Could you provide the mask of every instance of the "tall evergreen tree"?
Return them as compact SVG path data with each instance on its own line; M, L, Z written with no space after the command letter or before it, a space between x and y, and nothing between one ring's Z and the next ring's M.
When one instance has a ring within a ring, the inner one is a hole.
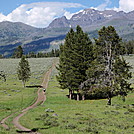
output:
M121 57L116 58L115 64L113 66L113 70L115 78L115 83L117 86L117 93L122 96L122 100L125 101L125 97L130 90L132 90L131 86L130 88L131 84L128 82L128 78L129 80L132 76L131 77L131 72L128 70L132 67L129 65L130 64L126 62L124 58L120 56Z
M69 83L68 78L68 76L71 76L68 74L71 74L70 62L69 60L72 55L72 46L74 43L74 39L75 33L73 29L71 28L67 35L66 36L64 45L61 45L60 48L59 66L57 68L59 71L59 75L58 73L57 80L58 80L60 85L62 89L64 89L68 88L69 90L70 100L72 97L72 92L71 83Z
M21 61L20 60L19 65L17 71L18 77L20 81L21 79L24 86L25 87L26 80L27 81L28 81L30 77L31 73L30 72L30 68L28 60L25 59L25 56L22 56Z
M98 91L98 88L106 92L108 99L108 104L111 105L111 99L113 95L114 94L118 92L116 91L120 92L121 95L124 95L130 88L131 90L130 85L127 81L127 79L131 78L131 74L129 73L129 69L130 67L121 56L122 51L121 40L121 39L116 32L116 30L111 26L106 27L108 28L104 27L99 31L99 38L95 40L96 45L95 49L94 53L95 52L97 64L93 65L94 69L96 65L96 69L92 73L89 73L92 68L89 68L88 75L90 79L91 77L96 75L97 80L96 78L94 82L98 87L97 89ZM101 70L98 71L99 66L101 66ZM127 87L127 91L126 88L126 86Z
M76 29L76 33L72 28L70 31L67 35L65 39L65 44L61 47L61 51L59 67L58 66L59 74L57 77L60 84L62 88L68 88L70 93L70 99L71 97L72 92L77 91L78 95L79 93L79 86L82 82L86 80L86 70L87 70L92 59L92 43L87 34L83 32L83 31L80 26L77 26ZM76 98L79 99L79 98L80 97Z

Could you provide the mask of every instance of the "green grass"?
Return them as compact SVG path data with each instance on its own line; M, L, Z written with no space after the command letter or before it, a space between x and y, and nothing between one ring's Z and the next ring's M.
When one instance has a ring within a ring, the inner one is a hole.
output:
M9 115L13 113L18 112L28 106L32 104L35 100L37 96L37 88L33 87L34 88L23 88L22 82L18 80L16 72L17 72L16 69L20 60L21 59L0 59L0 70L4 71L6 73L7 81L5 82L4 83L1 79L0 82L0 120L1 120ZM32 59L28 59L31 68L31 72L32 74L30 80L25 84L28 86L40 85L42 81L44 73L50 68L55 58L41 58L37 59L31 58ZM11 123L12 122L12 118L16 116L13 116L7 120L6 123L7 124L11 127L10 132L6 131L0 126L0 134L3 133L7 133L12 134L10 133L16 134L15 129Z
M134 107L130 104L134 104L134 93L130 93L126 98L126 102L122 102L121 96L114 97L112 100L112 106L106 106L107 100L105 99L97 100L93 100L77 101L68 99L66 96L68 94L68 90L64 90L60 89L57 81L55 76L57 72L55 68L52 73L49 81L49 85L46 92L47 99L44 104L28 111L26 115L23 116L20 120L21 124L31 129L36 130L43 134L70 134L68 133L75 134L87 134L91 133L92 134L96 133L105 134L132 134L134 130ZM9 96L3 92L0 95L3 107L7 110L1 114L2 110L0 113L1 118L11 113L11 110L6 108L11 107L12 110L21 109L20 105L17 104L21 104L21 100L18 98L21 98L21 94L26 95L26 93L35 95L34 93L37 89L23 89L20 82L16 80L12 83L12 79L10 79L8 83L11 83L8 85L5 83L1 82L1 91L5 90L11 94L11 96ZM34 66L37 70L35 72L33 69L33 75L29 83L35 81L36 84L39 84L43 75L43 71L39 73L41 78L37 79L38 75L38 67ZM15 128L11 125L10 131L7 131L0 127L0 134L15 134ZM134 68L134 56L128 56L124 58L131 62L131 64ZM23 107L26 107L27 103L30 103L34 98L29 99L25 96L25 101ZM13 92L8 89L20 90L20 92ZM8 120L7 124L10 124L13 117ZM132 68L133 76L132 80L134 77L134 71ZM44 66L46 62L44 58ZM130 82L134 84L134 80ZM18 85L13 84L14 82ZM38 64L40 63L38 60ZM14 74L10 74L13 76ZM48 59L51 60L53 59ZM48 69L44 70L45 71Z
M68 134L68 133L75 134L97 133L104 134L132 134L134 129L134 125L133 127L134 121L134 107L130 104L134 104L134 93L130 93L126 98L126 102L122 102L122 100L120 96L114 97L112 100L112 106L108 106L106 105L107 101L106 99L96 100L90 100L80 101L70 100L65 96L68 94L68 90L62 90L58 87L58 83L55 78L56 70L53 70L53 72L51 78L49 82L49 86L46 93L47 97L45 104L29 111L20 121L23 125L28 127L29 128L38 130L40 133L45 134L63 134L61 133ZM53 114L57 114L59 116L53 116Z

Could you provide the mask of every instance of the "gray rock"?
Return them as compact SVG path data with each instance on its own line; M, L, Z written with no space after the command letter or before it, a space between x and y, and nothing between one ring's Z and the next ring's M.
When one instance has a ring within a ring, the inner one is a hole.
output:
M53 112L55 111L49 108L44 111L46 112Z
M59 115L55 113L51 116L57 117Z

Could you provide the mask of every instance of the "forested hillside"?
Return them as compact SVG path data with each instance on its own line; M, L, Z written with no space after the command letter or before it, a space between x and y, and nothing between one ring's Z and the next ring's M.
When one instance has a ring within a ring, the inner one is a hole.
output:
M122 37L123 41L126 41L133 40L134 30L134 11L128 13L122 12L124 11L117 12L113 10L97 11L99 10L91 9L86 9L82 11L73 15L71 19L68 19L64 16L60 18L57 18L51 22L49 26L45 28L37 28L18 22L12 23L14 22L1 22L0 25L0 54L1 54L7 57L12 55L13 52L16 47L20 45L23 46L25 53L29 53L31 51L38 53L36 52L48 52L52 50L52 48L56 49L59 48L60 43L54 46L52 43L53 42L64 40L65 37L70 28L71 28L75 29L77 25L81 26L84 32L88 33L91 39L99 37L98 36L98 30L102 28L104 26L114 26L118 34Z

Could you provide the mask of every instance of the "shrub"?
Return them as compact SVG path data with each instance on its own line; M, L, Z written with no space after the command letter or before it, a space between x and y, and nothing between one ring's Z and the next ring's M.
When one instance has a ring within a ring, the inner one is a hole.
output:
M66 126L65 124L65 129L75 129L77 126L74 124L67 124Z
M46 112L53 112L55 111L49 108L44 111Z
M51 127L55 127L59 126L58 119L54 117L48 116L44 121L44 125L47 126Z
M41 116L35 119L38 120L42 120L44 125L45 126L54 127L59 126L58 120L59 119L54 116L52 116L47 113L46 113L42 115L39 115Z
M134 109L132 108L128 108L129 113L130 112L134 112Z

